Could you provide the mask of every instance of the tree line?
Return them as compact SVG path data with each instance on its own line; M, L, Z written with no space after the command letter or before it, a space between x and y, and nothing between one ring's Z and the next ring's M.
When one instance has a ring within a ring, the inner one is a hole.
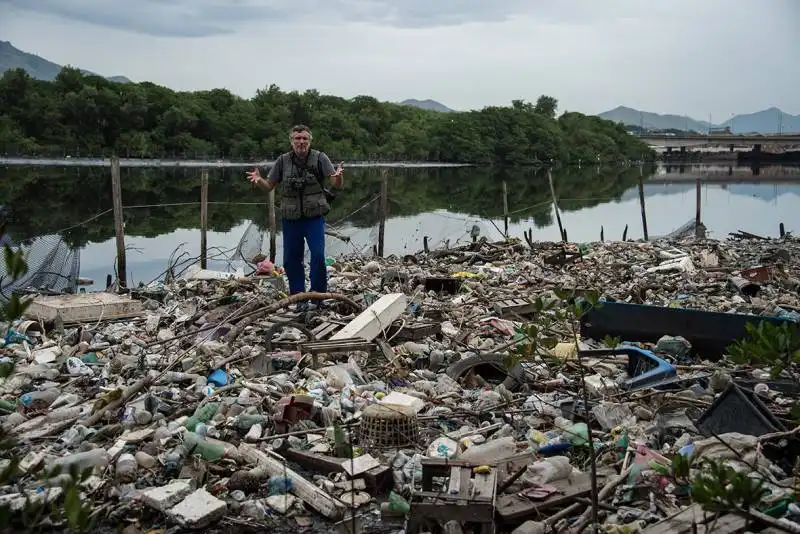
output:
M654 154L647 145L627 133L625 127L597 117L567 111L556 118L557 100L544 94L534 103L514 99L510 106L492 106L470 112L441 112L381 101L366 95L349 99L321 94L316 90L284 92L274 84L260 91L251 99L241 98L224 89L188 92L175 91L152 83L117 83L65 66L53 81L34 80L22 69L8 70L0 79L0 154L55 157L117 155L124 157L157 158L173 157L186 158L209 157L252 161L276 156L288 149L288 129L292 124L305 123L314 130L314 143L336 160L390 160L431 161L506 165L653 160Z

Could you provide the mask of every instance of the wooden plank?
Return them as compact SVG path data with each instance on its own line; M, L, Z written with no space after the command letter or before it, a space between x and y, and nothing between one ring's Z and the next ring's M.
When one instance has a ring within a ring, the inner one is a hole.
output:
M486 474L476 474L474 478L475 482L475 490L474 495L476 499L483 499L491 501L494 497L496 485L496 470L492 469L490 473Z
M345 473L345 469L342 465L342 459L338 458L296 449L288 449L282 453L287 458L307 469L317 472L327 474L340 472ZM371 469L359 477L364 479L369 490L374 493L378 492L385 488L391 481L391 466L382 466Z
M436 476L445 476L451 466L469 467L472 468L483 465L487 465L492 467L520 460L526 460L532 457L532 453L528 452L523 452L508 457L480 462L456 459L452 460L445 458L423 458L421 462L424 471L430 471ZM462 432L455 431L446 435L452 439L458 440L463 437L480 434L486 429L480 427L479 429Z
M353 458L346 458L340 463L343 469L348 476L353 477L364 473L381 465L380 462L370 455L366 454L361 456Z
M317 340L325 340L342 327L342 325L326 321L322 323L313 329L311 331L314 336Z
M471 486L470 487L471 473L471 469L462 467L460 470L460 496L469 499Z
M523 522L528 519L536 517L548 510L573 503L575 498L591 494L591 479L588 473L583 473L549 483L563 492L552 495L545 499L538 501L534 501L518 495L497 495L496 504L497 513L504 521L513 522Z
M511 300L499 301L494 304L495 311L503 318L516 315L526 315L536 312L535 305L529 301L524 299L509 299Z
M96 322L102 319L115 319L139 316L142 311L142 302L125 295L118 295L106 292L95 292L91 293L83 293L47 296L37 296L26 311L25 316L32 319L54 320L59 313L65 324L89 322Z
M384 295L355 318L337 333L332 336L330 340L339 340L360 337L367 341L371 341L379 335L407 309L407 299L404 293L394 293L392 294Z
M343 517L345 510L345 505L322 490L286 466L285 461L281 461L249 444L241 443L238 449L244 458L261 468L271 476L284 476L292 481L291 492L304 501L304 503L311 507L321 514L329 519L338 520Z
M314 354L326 352L330 353L356 351L361 351L372 352L375 347L375 343L367 342L360 338L335 341L324 340L301 343L301 350Z
M460 467L453 466L450 471L450 475L448 487L448 494L453 495L459 495L461 491L461 479L460 475L461 469Z
M429 336L435 335L441 332L441 322L437 323L420 323L408 325L394 324L387 330L387 337L391 338L397 341L419 341L424 339Z

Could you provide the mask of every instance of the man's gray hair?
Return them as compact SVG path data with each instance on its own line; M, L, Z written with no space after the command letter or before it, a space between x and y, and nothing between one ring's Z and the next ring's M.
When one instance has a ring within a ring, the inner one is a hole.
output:
M295 133L307 132L309 136L309 139L313 139L313 136L311 130L307 125L299 124L292 127L290 131L290 140Z

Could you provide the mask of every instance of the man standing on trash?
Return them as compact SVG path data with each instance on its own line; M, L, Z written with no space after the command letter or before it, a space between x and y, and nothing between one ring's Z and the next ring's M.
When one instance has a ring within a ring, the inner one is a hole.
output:
M333 196L324 186L325 177L330 178L332 187L342 188L344 170L341 163L336 169L325 152L310 149L312 137L311 129L304 125L296 125L290 130L291 151L283 154L276 160L265 180L257 168L247 174L248 179L266 192L270 192L279 184L283 185L280 211L283 245L283 266L288 277L290 295L305 292L304 241L308 244L310 255L310 288L312 292L327 293L327 275L325 261L325 216L330 210L330 202ZM298 309L307 309L308 302L298 303Z

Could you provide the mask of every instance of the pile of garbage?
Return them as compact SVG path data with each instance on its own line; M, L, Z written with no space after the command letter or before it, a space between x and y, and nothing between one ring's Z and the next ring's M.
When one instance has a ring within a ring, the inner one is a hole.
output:
M330 293L287 296L280 271L262 266L250 277L195 268L180 279L118 294L107 292L35 297L22 319L0 326L0 364L8 376L0 382L0 422L4 436L0 501L12 530L44 525L75 528L92 523L131 534L204 528L208 531L340 532L579 532L595 524L605 533L690 532L800 531L800 506L796 501L798 387L795 362L800 346L800 240L742 238L576 244L478 240L464 247L390 258L343 257L328 260Z

